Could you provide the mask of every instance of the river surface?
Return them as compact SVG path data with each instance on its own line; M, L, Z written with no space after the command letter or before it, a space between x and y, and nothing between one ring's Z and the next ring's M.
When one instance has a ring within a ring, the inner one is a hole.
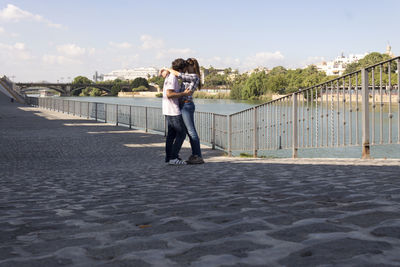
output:
M196 111L217 113L218 114L223 114L225 115L230 114L246 109L250 108L263 102L258 101L233 100L229 99L194 99L196 106ZM138 106L161 107L162 98L158 98L154 97L153 98L135 97L131 98L113 97L62 97L63 99L70 100L105 103L116 104L120 104Z

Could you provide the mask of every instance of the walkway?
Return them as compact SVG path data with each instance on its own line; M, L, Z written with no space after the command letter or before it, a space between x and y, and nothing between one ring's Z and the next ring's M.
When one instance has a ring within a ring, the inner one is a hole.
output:
M396 266L400 261L400 160L363 161L359 160L340 160L242 159L221 157L219 152L204 148L206 164L195 166L166 166L163 162L163 137L87 120L63 114L12 103L1 94L0 106L0 266L286 266L311 266L320 264L354 266ZM184 159L190 154L187 144L182 153Z

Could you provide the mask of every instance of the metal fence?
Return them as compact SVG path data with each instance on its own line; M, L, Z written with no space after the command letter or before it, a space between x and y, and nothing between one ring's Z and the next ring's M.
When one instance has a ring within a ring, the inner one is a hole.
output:
M27 97L26 102L31 105L43 108L103 122L118 125L123 125L130 128L134 128L161 133L166 133L166 124L161 108L153 107L136 106L115 104L92 102L87 102L47 97ZM195 125L201 141L210 145L214 148L227 149L227 115L222 115L206 112L195 112Z
M400 79L398 74L400 66L400 57L392 59L311 87L252 108L229 115L201 112L195 112L195 124L201 141L224 150L230 155L234 152L249 152L256 156L260 151L285 150L291 149L293 158L298 156L298 149L362 146L362 158L370 158L370 145L400 143L399 89ZM165 132L165 121L161 108L86 102L53 98L28 98L29 104L117 125L121 124L147 131Z
M400 57L395 58L337 78L332 80L294 93L258 106L230 115L228 119L230 127L229 133L231 142L228 146L228 152L235 151L252 151L253 155L257 156L258 151L267 150L292 149L292 156L297 158L298 148L325 148L356 146L362 146L362 158L370 158L370 145L400 143L399 90L400 79L398 74L400 66Z

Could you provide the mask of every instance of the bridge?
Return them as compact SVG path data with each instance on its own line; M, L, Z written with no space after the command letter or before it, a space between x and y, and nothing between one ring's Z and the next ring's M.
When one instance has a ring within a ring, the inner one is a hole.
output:
M108 92L106 93L111 93L112 84L98 84L94 83L86 84L61 83L60 83L16 83L16 86L18 86L21 93L23 94L28 91L32 91L46 89L50 89L54 90L58 92L63 96L68 96L72 95L74 91L81 90L88 87L98 88L99 89Z

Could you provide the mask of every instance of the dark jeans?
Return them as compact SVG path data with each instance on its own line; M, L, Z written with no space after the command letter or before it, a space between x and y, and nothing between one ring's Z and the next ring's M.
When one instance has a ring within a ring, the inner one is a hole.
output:
M170 116L166 115L167 122L168 128L168 133L166 139L166 148L165 146L166 156L165 161L167 162L172 159L175 159L179 157L179 152L186 137L186 129L183 122L182 117L182 115L172 116Z
M202 157L200 146L200 142L194 123L194 119L195 105L192 101L187 103L183 103L181 110L183 120L186 127L190 142L192 151L192 155L196 155L200 157Z

